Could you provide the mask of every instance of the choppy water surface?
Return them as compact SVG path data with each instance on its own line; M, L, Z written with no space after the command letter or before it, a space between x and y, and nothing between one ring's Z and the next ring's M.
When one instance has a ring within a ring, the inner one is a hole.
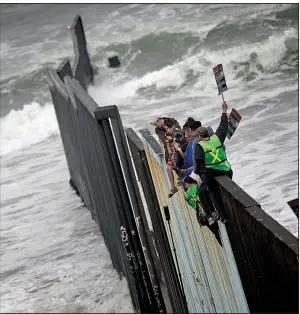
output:
M219 63L223 64L229 90L224 94L230 108L235 107L244 118L231 140L226 142L228 157L233 167L235 181L263 206L264 210L296 236L298 231L298 222L285 202L298 196L298 156L297 152L298 116L298 5L266 4L259 5L213 4L156 5L152 4L102 4L84 5L26 4L12 5L1 5L1 69L0 73L1 119L1 311L32 312L131 312L132 307L125 279L121 283L112 267L108 253L96 224L68 184L69 176L55 115L45 77L50 68L57 67L66 56L73 58L72 42L67 27L78 13L82 16L92 62L99 70L95 85L88 90L100 106L114 104L119 106L124 125L138 129L149 125L149 115L172 115L182 123L187 116L193 116L216 128L219 122L221 101L217 94L212 67ZM122 63L121 69L107 69L107 57L118 53Z

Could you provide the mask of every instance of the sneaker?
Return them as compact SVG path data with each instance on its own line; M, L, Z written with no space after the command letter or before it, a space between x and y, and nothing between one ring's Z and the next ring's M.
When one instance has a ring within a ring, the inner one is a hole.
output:
M224 225L227 221L227 218L225 217L221 217L220 220Z
M177 180L177 186L183 186L183 184L182 180L178 179L180 180Z
M219 218L219 214L215 211L214 211L211 216L214 220L218 220Z
M175 187L171 188L171 189L168 195L168 198L171 198L177 191L178 193L178 189Z
M215 221L211 216L208 220L209 225L212 225Z

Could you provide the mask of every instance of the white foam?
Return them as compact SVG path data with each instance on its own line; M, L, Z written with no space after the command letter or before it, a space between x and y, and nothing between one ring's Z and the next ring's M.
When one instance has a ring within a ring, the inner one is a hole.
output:
M126 99L133 97L138 89L140 84L138 80L132 80L128 82L120 85L116 85L112 82L102 82L100 86L88 86L88 92L93 98L97 103L100 106L114 105L118 105L123 104Z
M120 85L110 84L101 86L97 93L98 86L91 89L92 96L96 98L103 98L109 101L116 101L116 104L122 104L123 100L133 97L140 90L151 86L159 90L171 87L181 87L186 81L187 75L191 74L195 76L200 74L194 87L199 94L211 94L212 90L215 90L215 82L212 73L212 67L221 61L226 69L226 76L228 85L233 89L239 84L239 80L234 80L235 74L231 62L241 62L249 60L251 52L257 53L259 63L263 66L264 70L269 70L277 66L280 62L286 50L285 42L287 38L296 36L296 30L291 28L280 34L271 36L266 40L260 43L248 44L219 51L204 50L197 54L186 58L174 64L166 66L159 70L147 73L139 78L135 78L127 82ZM259 72L256 81L269 74Z
M179 119L177 112L184 108L186 96L203 96L211 101L195 104L187 103L190 109L187 115L201 116L202 122L207 123L215 118L214 102L220 101L216 96L216 87L212 67L219 63L223 63L226 73L227 82L231 92L225 95L228 102L239 109L247 108L249 106L263 101L267 103L251 117L242 121L241 127L252 129L254 122L264 121L268 115L276 116L271 111L276 104L267 102L269 98L273 99L279 94L297 89L297 84L293 78L289 80L286 79L276 87L274 83L278 74L257 71L257 76L252 82L241 82L241 79L235 79L236 71L233 67L232 62L244 62L249 60L252 52L257 53L259 63L263 66L264 70L271 70L279 65L286 51L286 40L297 36L296 30L291 28L282 33L271 36L263 42L254 44L251 43L219 51L204 50L193 56L187 56L182 60L159 70L147 73L139 78L135 78L125 83L111 83L108 89L107 82L100 87L95 86L92 95L96 99L102 100L104 95L106 105L117 104L124 105L121 109L121 114L130 112L130 120L123 119L124 124L131 126L135 123L142 127L141 123L146 119L145 114L171 114ZM228 142L228 152L234 168L236 182L261 204L266 211L295 235L297 234L297 222L286 202L295 197L293 189L283 184L275 189L269 191L269 187L274 187L279 177L291 173L295 168L295 153L290 154L289 158L280 168L281 162L277 153L271 157L263 152L254 155L250 148L259 146L272 151L274 144L270 136L261 139L259 143L251 144L241 147L241 143L248 141L242 129L235 136L233 141ZM159 90L171 87L181 88L186 83L187 75L191 74L198 76L196 84L187 86L176 92L166 96L161 95L157 98L155 94ZM289 134L291 130L296 130L298 126L294 123L289 123L289 128L282 132L282 134ZM264 179L256 180L260 173L254 169L264 169L265 175ZM145 96L143 90L149 87L156 88ZM132 104L130 109L125 108L127 103ZM274 172L274 165L278 165L276 172ZM249 159L247 166L244 165L247 158ZM257 88L258 92L253 93ZM261 86L265 87L262 91ZM245 166L247 170L245 175ZM138 113L135 109L139 109ZM236 156L235 152L239 152Z
M13 151L19 150L41 141L58 132L58 126L53 105L49 103L43 106L36 102L32 102L32 103L24 105L22 110L11 110L8 115L0 119L0 131L1 135L0 142L0 154L3 155L7 154Z
M224 55L222 51L221 53L228 64L231 61L235 61L239 62L247 60L249 57L250 53L255 52L258 54L258 59L261 64L265 70L270 69L279 64L286 50L285 41L288 38L297 36L295 29L289 29L284 32L276 35L268 36L270 37L261 43L249 44L239 47L235 47L224 51ZM211 53L211 61L215 62L220 59L215 59L215 55ZM216 57L220 58L220 52Z
M119 282L109 260L109 253L100 250L104 243L98 232L98 226L91 220L89 212L81 208L77 196L67 187L68 171L60 141L51 141L50 145L46 142L38 144L32 151L42 151L44 155L31 157L29 150L23 157L23 163L17 162L7 171L2 170L7 181L12 180L5 188L6 199L33 194L6 206L6 214L12 212L14 217L6 215L5 227L12 225L13 229L5 231L14 244L7 246L7 254L3 265L9 269L24 264L27 268L4 281L1 306L2 311L35 312L41 311L74 312L133 312L125 279ZM284 38L294 34L283 34L270 37L257 48L250 44L239 48L235 47L224 51L217 52L208 50L191 57L189 53L180 62L122 83L102 82L106 75L101 72L101 86L92 87L90 91L101 106L114 104L121 105L128 103L132 105L129 112L131 119L123 119L123 124L136 128L141 126L131 118L145 117L148 110L159 114L164 111L175 116L177 108L186 109L188 116L195 109L195 115L208 118L216 114L216 109L208 102L200 104L185 101L184 98L193 94L217 99L215 82L211 69L215 63L223 62L230 92L228 98L236 93L240 96L237 80L229 79L233 77L230 61L245 60L253 49L257 49L260 62L266 67L271 67L279 62L284 50ZM145 14L133 16L114 13L101 22L98 18L95 26L87 25L86 32L89 52L93 52L115 41L128 43L149 33L167 31L172 32L189 30L202 35L211 29L212 25L200 26L202 10L196 10L192 4L175 8L200 15L198 21L170 23L170 15L174 14L171 5L160 7L161 14L151 21L151 12L155 5L139 6ZM53 106L49 103L44 106L34 102L24 106L23 110L13 111L0 120L1 132L1 154L8 154L44 140L50 135L59 133ZM5 72L8 76L26 74L48 62L51 54L51 61L59 62L60 58L73 55L71 39L67 37L61 38L58 50L54 39L22 48L4 46L4 51L10 62L20 61L15 68ZM276 173L258 183L255 179L260 169L261 160L256 160L245 167L239 167L240 159L232 153L237 152L246 158L250 155L242 144L244 140L240 136L247 123L245 118L228 147L229 157L232 161L237 181L243 187L254 197L265 198L269 192L268 201L284 201L282 188L265 191L266 184L276 186ZM137 92L143 88L154 87L158 90L170 87L182 87L191 70L196 75L200 74L197 85L191 86L159 99L144 98L143 94ZM287 217L283 211L275 216L286 226L286 220L292 221L293 217ZM178 98L183 98L182 104L170 103ZM288 173L283 163L280 175ZM230 146L234 147L234 141L239 142L230 154ZM275 169L270 166L266 170L266 175ZM60 259L67 252L75 255ZM53 280L53 287L42 281ZM271 204L270 207L281 208L281 204ZM257 144L265 149L265 141ZM289 163L292 170L293 158L289 158ZM275 157L271 160L280 168ZM131 31L122 32L123 27ZM115 75L120 76L122 69ZM4 159L11 159L11 154ZM268 161L264 154L260 155ZM125 6L127 11L131 6ZM269 91L271 97L274 91ZM53 48L49 48L50 41ZM90 235L87 231L94 231ZM137 119L139 123L145 122Z
M1 53L2 57L3 57L7 56L10 51L11 47L11 44L8 42L1 42Z
M3 276L0 287L1 302L0 307L0 312L23 312L92 313L133 312L126 279L120 280L111 263L109 255L98 226L91 218L89 210L85 208L68 183L69 176L61 141L54 141L50 143L41 143L34 149L14 159L7 155L7 163L2 167L1 176L1 237L9 241L1 243L1 272ZM4 275L11 272L10 276Z

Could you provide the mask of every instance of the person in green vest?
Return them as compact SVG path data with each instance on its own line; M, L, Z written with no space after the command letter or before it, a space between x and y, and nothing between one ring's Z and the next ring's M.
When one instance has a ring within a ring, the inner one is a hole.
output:
M207 193L206 188L202 182L199 176L194 173L184 178L184 183L187 188L185 192L185 198L187 202L190 206L196 210L196 214L198 222L201 226L207 225L211 225L215 222L215 218L213 217L212 213L214 213L214 207Z
M188 188L185 192L185 198L188 203L192 207L196 210L196 217L198 222L200 226L207 226L214 235L216 239L222 247L222 242L219 234L219 230L218 225L214 223L217 219L212 217L210 213L214 211L214 207L210 198L207 193L206 186L202 182L199 176L198 176L193 173L189 176L185 177L184 181Z
M218 191L218 185L215 179L215 176L219 176L226 175L232 178L233 174L232 170L227 158L223 143L224 143L228 129L228 120L227 111L228 107L226 102L222 102L222 113L220 125L213 135L209 136L207 128L203 127L198 128L196 132L199 140L195 147L194 153L195 161L195 168L194 172L200 176L203 182L208 188L214 203L219 213L221 222L225 223L226 220L223 201Z

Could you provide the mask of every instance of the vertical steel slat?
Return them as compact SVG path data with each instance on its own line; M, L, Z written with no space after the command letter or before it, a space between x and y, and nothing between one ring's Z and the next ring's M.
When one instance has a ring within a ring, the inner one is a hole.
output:
M164 217L163 206L169 206L172 229L179 265L188 306L190 312L203 312L218 313L222 312L233 313L249 313L247 303L231 247L229 241L226 229L223 224L219 223L220 234L222 246L219 243L212 232L206 227L200 227L197 221L195 213L185 200L183 191L181 189L170 199L167 198L168 191L170 184L166 170L165 163L162 156L157 154L143 136L141 138L145 147L145 151L158 198L163 217ZM165 226L170 244L172 247L171 237L166 220L164 219ZM174 252L172 257L175 259Z

